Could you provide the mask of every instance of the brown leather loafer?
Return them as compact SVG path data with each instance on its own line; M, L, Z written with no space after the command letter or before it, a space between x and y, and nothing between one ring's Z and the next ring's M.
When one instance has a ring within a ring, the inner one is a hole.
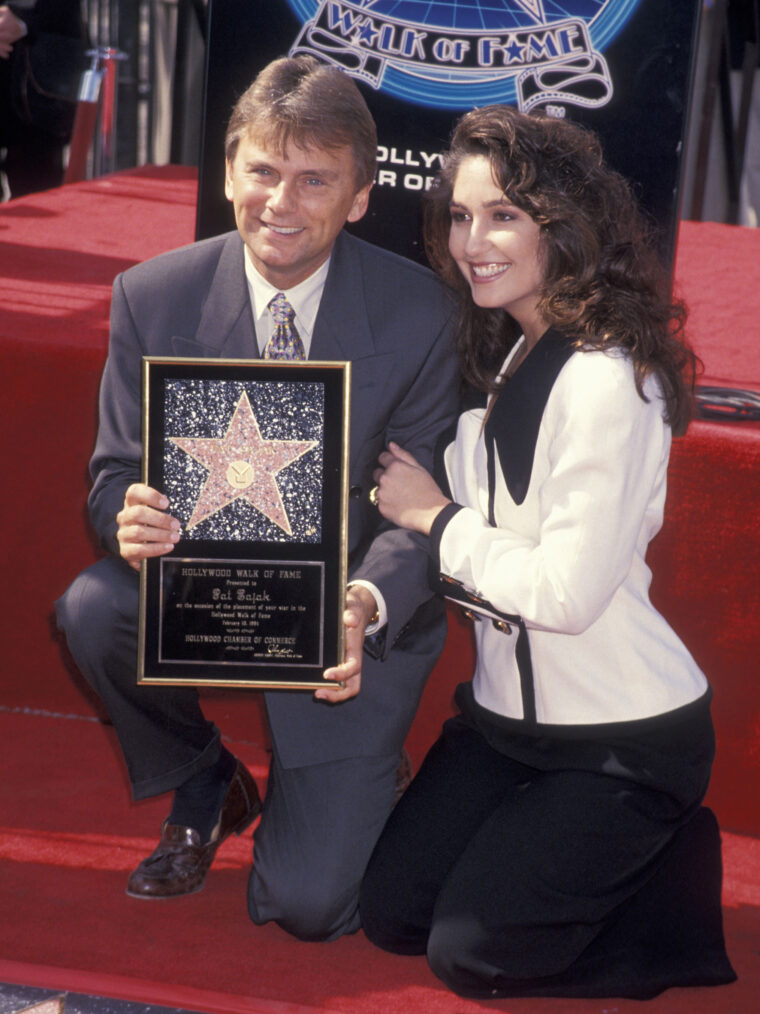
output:
M219 820L208 842L202 845L198 832L189 827L164 823L160 842L152 854L140 863L130 876L127 885L127 895L143 899L160 899L183 896L202 890L206 876L219 846L232 833L240 836L260 813L262 805L256 784L245 766L239 761L220 811Z

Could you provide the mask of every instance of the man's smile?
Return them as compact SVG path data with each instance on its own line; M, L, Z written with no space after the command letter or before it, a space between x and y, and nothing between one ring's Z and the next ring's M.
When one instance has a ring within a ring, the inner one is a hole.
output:
M297 226L288 227L275 225L271 223L262 222L263 226L278 235L282 235L287 236L296 234L303 231L303 227Z

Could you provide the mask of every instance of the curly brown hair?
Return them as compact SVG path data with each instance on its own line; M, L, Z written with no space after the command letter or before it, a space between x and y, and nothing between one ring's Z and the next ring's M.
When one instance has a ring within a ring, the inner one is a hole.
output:
M499 386L495 378L504 356L520 334L516 323L506 311L480 308L471 300L469 287L448 249L451 195L458 170L465 157L479 154L489 159L494 179L510 202L530 215L540 227L540 249L545 275L538 308L544 320L575 341L579 349L624 348L633 362L637 390L643 399L643 381L652 373L659 378L665 403L664 417L676 433L684 433L690 417L697 358L684 342L685 306L672 298L670 277L655 252L652 230L640 210L627 180L604 164L600 144L593 132L568 120L534 114L526 115L507 105L492 105L471 111L458 120L440 175L429 194L426 208L425 239L428 258L441 277L461 295L458 340L463 378L480 390L493 391Z

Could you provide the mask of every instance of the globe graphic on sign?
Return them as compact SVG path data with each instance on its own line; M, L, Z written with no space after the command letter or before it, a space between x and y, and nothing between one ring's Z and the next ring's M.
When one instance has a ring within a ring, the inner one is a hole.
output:
M314 19L318 12L329 6L332 18L353 17L360 13L424 30L436 29L468 33L509 32L549 27L571 19L584 21L594 50L603 51L627 23L640 0L288 0L289 6L304 24ZM496 75L473 70L469 73L426 65L424 70L414 70L402 62L388 58L380 89L408 102L443 108L464 108L490 102L515 102L515 86L509 71Z
M539 23L569 16L593 18L607 5L607 0L579 0L579 2L559 3L554 0L474 0L439 2L432 0L371 0L362 4L361 0L348 0L358 7L363 7L376 14L395 18L406 23L433 25L449 28L468 29L500 29L519 28L531 23ZM295 6L309 6L303 3Z

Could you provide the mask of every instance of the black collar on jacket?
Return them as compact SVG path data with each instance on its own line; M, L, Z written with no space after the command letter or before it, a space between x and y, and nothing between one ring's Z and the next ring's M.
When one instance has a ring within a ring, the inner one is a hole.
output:
M560 372L574 351L572 341L551 327L540 339L496 398L485 428L489 483L489 523L494 525L495 464L496 455L510 495L517 505L523 503L529 487L539 430L548 398ZM436 477L450 496L442 453L455 437L455 424L439 443L436 458ZM469 388L462 395L462 411L486 406L486 394Z
M489 520L493 525L494 469L494 448L510 494L516 505L523 503L529 487L539 430L549 395L560 372L574 351L573 342L551 327L534 346L494 402L485 429L489 471Z

